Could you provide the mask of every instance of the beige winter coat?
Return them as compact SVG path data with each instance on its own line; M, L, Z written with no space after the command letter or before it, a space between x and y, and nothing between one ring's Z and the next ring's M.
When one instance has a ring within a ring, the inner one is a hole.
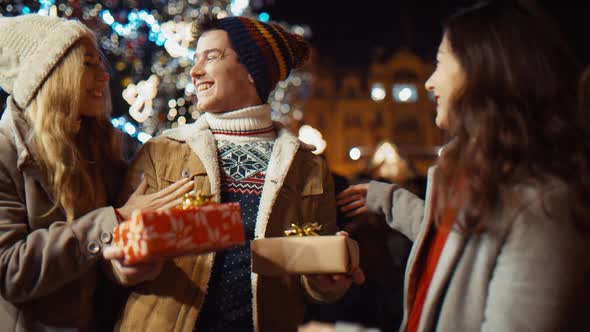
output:
M7 100L7 107L0 121L0 331L51 331L56 327L67 327L91 332L95 327L94 317L97 311L94 305L94 293L98 275L97 266L102 247L110 241L112 230L118 222L112 207L99 208L67 224L64 211L59 208L49 215L43 216L55 204L49 193L48 182L27 145L29 127L21 111L17 109L11 97Z
M331 175L323 159L312 154L309 148L286 130L278 128L278 137L275 142L267 172L260 203L255 230L255 238L283 236L283 230L288 229L291 223L318 222L323 224L323 234L334 234L336 230L336 218L335 195ZM204 300L215 254L190 256L169 261L158 279L139 285L131 294L119 325L119 331L192 332ZM205 118L201 117L196 123L171 131L146 143L133 164L125 186L128 195L139 181L141 172L145 172L150 192L159 190L184 177L195 177L196 187L207 193L212 191L219 199L220 187L220 173L215 142ZM334 300L343 294L321 294L313 291L299 276L283 277L266 277L251 273L255 331L277 331L286 332L295 331L304 318L304 287L312 297L320 302Z

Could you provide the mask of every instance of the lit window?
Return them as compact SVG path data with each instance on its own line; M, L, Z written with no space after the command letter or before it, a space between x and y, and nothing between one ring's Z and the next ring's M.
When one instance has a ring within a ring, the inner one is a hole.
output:
M375 101L379 101L384 99L386 95L385 89L382 83L374 83L371 89L371 98Z
M349 150L349 158L355 161L360 159L362 155L361 151L358 147L354 147Z
M416 102L418 97L417 92L416 86L413 84L394 84L392 91L393 97L396 102L405 103Z

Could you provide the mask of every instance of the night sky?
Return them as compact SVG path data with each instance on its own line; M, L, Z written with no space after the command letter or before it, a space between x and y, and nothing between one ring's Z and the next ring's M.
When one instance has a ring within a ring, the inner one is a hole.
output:
M325 62L329 61L343 67L357 67L365 65L373 58L390 55L404 47L409 49L426 60L433 60L441 35L440 21L459 6L471 3L473 1L447 0L402 0L356 1L346 0L342 1L326 0L267 0L265 5L256 12L266 11L270 14L271 20L284 21L290 24L308 24L312 31L311 43L318 49L321 58ZM584 63L590 63L590 44L588 19L589 15L581 1L574 5L574 1L564 1L549 0L541 2L558 23L563 33Z

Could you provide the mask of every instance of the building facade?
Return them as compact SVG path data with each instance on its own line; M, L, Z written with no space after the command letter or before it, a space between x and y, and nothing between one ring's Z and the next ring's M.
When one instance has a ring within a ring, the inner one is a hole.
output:
M384 62L374 62L366 73L330 70L312 63L309 68L313 76L311 94L306 100L296 101L302 109L303 118L301 122L318 129L322 134L327 146L324 153L332 170L342 175L350 177L376 166L375 153L380 145L387 141L396 148L399 154L408 164L411 173L423 176L436 159L438 149L444 140L442 131L435 126L436 105L433 98L424 87L424 83L433 71L433 66L407 51L400 51Z

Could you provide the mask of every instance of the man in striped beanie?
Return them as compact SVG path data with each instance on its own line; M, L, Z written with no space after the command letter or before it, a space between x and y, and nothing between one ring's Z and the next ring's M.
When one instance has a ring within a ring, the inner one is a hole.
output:
M301 36L286 31L281 27L275 24L269 24L243 17L228 17L219 19L206 15L192 27L199 41L195 58L195 66L191 72L197 90L198 106L201 111L208 112L224 112L237 109L237 105L258 105L266 103L269 95L279 81L286 79L292 69L301 67L309 57L310 47ZM213 61L220 60L232 56L234 61L224 61L223 65L234 71L245 71L247 75L230 74L231 77L218 77L219 73L208 65ZM211 109L211 96L215 100L224 99L230 96L233 103L226 102ZM213 90L208 89L211 83L218 78L222 86L212 86ZM258 99L253 98L252 92L256 93ZM248 78L248 82L244 82L244 78ZM198 66L202 61L204 66Z
M310 49L306 41L299 35L287 32L277 24L269 24L243 17L228 17L221 19L216 19L211 16L205 16L192 27L198 39L209 32L214 34L227 35L232 49L237 55L239 62L245 67L254 83L259 98L262 104L266 102L270 93L275 87L278 82L287 78L291 70L300 67L308 60ZM217 35L212 38L218 39Z
M194 25L198 41L191 76L196 89L197 107L203 114L195 123L168 131L145 144L131 168L125 190L130 193L144 172L150 191L159 190L183 177L194 178L196 190L214 194L220 202L240 202L243 224L247 240L245 244L211 254L177 259L165 266L161 275L154 280L138 286L130 297L119 325L121 331L248 331L295 331L304 318L304 298L324 302L336 301L349 289L352 280L343 276L295 276L273 277L258 275L251 271L250 241L257 238L282 236L292 223L298 224L317 222L323 225L322 234L334 234L336 230L336 208L332 178L324 160L310 152L315 148L306 145L271 119L271 110L266 101L278 82L287 78L291 70L301 66L309 57L309 47L302 37L288 32L279 26L243 17L229 17L220 19L206 15Z

